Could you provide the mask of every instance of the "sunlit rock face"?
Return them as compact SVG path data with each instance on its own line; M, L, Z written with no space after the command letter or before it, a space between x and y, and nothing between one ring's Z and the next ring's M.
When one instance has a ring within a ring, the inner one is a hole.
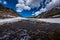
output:
M37 16L33 16L30 18L60 18L60 7L55 7L57 8L52 8L52 9L41 14Z
M3 18L1 19L5 18L9 18L18 17L20 15L16 15L18 14L13 10L8 8L6 8L1 5L0 6L0 18Z

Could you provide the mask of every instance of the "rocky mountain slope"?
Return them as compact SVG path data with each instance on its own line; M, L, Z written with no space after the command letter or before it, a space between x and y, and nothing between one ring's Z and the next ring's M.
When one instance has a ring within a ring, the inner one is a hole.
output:
M0 19L7 18L11 18L20 16L18 14L17 15L15 11L9 8L6 8L1 5L0 6Z
M54 8L48 11L37 16L30 17L33 18L60 18L60 7L55 7L57 8Z

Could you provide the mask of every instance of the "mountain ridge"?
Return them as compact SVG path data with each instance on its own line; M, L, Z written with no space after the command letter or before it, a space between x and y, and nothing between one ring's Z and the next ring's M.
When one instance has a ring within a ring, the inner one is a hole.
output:
M53 8L50 10L40 14L41 15L29 17L32 18L60 18L60 7L55 7L57 8Z
M2 5L0 5L0 19L8 18L19 17L19 16L22 17L22 16L17 14L17 12L10 8L7 8Z

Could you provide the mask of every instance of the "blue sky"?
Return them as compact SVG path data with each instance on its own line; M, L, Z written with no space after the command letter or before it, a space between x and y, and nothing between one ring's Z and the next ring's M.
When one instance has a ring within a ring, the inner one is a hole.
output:
M6 4L1 3L3 4L1 5L4 5L4 7L11 8L16 11L16 4L19 2L16 0L4 0L8 3ZM27 17L32 16L32 12L36 11L36 7L35 9L27 10L29 11L25 10L22 12L17 12L17 14L24 16L22 17Z
M60 4L60 0L0 0L0 5L1 3L4 7L11 8L17 12L17 14L24 16L23 17L36 16L37 16L43 12L45 12L55 7L55 6L59 6Z

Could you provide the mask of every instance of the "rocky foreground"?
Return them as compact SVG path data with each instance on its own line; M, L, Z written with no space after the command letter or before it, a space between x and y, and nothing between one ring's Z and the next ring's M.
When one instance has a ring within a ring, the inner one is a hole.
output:
M54 24L48 23L40 22L26 21L20 21L18 22L12 23L1 25L0 26L0 40L60 40L60 24Z

